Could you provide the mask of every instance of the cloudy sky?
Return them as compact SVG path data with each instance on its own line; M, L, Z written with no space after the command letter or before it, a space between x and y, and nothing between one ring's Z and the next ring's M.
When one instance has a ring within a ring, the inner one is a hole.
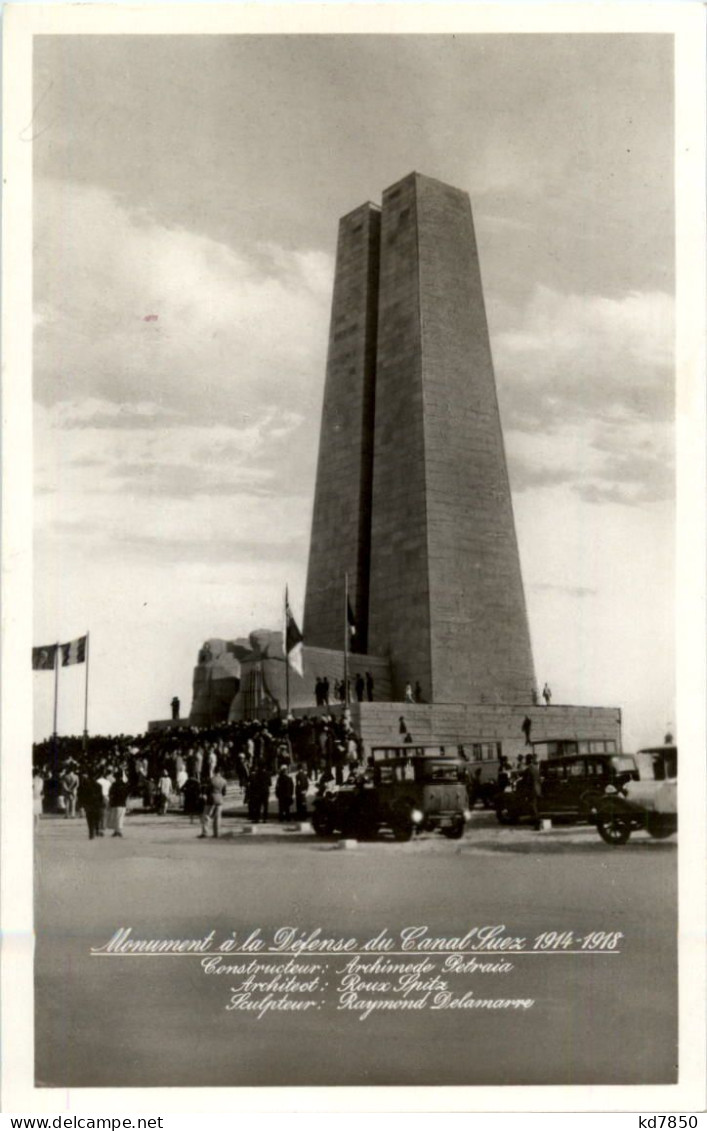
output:
M550 681L556 702L622 706L627 747L659 740L673 717L673 157L672 42L666 35L297 36L50 36L35 38L35 363L35 645L91 633L91 731L134 732L167 713L174 693L189 707L193 666L202 640L279 624L286 581L297 613L303 598L338 218L414 169L469 191L474 212L538 679ZM83 725L83 668L60 676L59 730L79 734ZM35 738L52 731L52 678L36 673Z

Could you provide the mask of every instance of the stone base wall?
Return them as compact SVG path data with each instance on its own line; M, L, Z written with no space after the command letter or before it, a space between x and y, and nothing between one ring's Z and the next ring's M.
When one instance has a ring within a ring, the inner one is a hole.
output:
M177 719L155 720L148 722L147 730L149 734L173 729L177 729L192 726L189 716Z
M517 755L529 752L521 726L527 715L531 720L531 741L555 738L580 738L613 739L621 750L621 708L560 705L543 706L523 705L494 705L377 703L351 704L352 726L362 735L366 755L374 745L396 744L402 741L399 719L402 715L415 744L437 743L450 745L501 742L503 754L514 761Z

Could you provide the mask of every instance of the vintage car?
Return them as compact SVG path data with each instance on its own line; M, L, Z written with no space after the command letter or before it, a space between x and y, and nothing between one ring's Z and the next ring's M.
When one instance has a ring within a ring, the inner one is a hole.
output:
M373 749L371 765L365 775L354 783L343 785L315 800L312 825L320 837L337 833L350 838L373 838L387 828L398 841L408 841L413 834L428 830L438 830L450 838L461 838L469 815L466 781L467 764L464 759L441 748L401 746Z
M582 753L548 759L539 763L541 794L536 800L537 807L522 778L516 782L514 787L496 795L496 813L498 821L503 824L515 824L524 819L552 818L557 819L593 821L602 798L608 788L621 788L625 782L639 777L636 760L632 755L613 753Z
M677 747L669 745L642 749L636 756L640 776L638 780L631 780L615 791L607 792L597 810L596 821L599 834L607 844L618 846L627 843L633 831L646 830L652 838L663 839L677 833Z

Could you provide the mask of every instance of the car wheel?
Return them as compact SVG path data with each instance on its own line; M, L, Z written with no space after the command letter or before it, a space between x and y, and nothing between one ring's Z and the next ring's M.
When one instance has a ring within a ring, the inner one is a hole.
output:
M599 834L606 843L613 846L623 845L628 842L631 832L631 825L629 819L617 813L600 813L597 820L597 826Z
M323 837L329 835L331 832L331 826L328 817L316 810L312 815L311 821L313 829L318 836Z
M403 842L411 839L414 829L414 825L409 809L399 808L393 812L391 820L391 826L394 838L397 841Z
M359 822L358 837L362 840L375 840L378 835L378 825L375 820L368 818L364 818Z
M460 839L463 837L465 829L465 823L463 819L459 819L454 825L448 828L444 828L441 830L444 836L450 839Z
M341 820L341 834L344 839L358 839L360 835L359 824L355 817L351 816L347 816Z
M497 805L496 812L497 820L504 825L514 825L518 823L519 817L516 811L504 803L500 803Z

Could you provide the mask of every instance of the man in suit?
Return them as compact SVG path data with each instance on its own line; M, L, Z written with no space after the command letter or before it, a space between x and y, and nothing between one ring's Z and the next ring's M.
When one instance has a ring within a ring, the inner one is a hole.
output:
M534 753L527 756L526 761L526 768L523 775L523 787L527 798L530 811L536 823L539 821L539 810L538 805L539 801L542 796L542 784L537 757Z
M97 836L102 835L101 825L104 818L105 804L104 792L100 783L96 778L87 775L81 779L78 789L77 799L78 805L84 811L87 822L89 839L93 839Z
M294 784L286 768L284 765L280 768L275 787L275 792L278 803L278 817L281 822L289 821L294 793Z
M67 819L75 817L76 813L76 809L77 793L79 785L79 778L73 767L73 763L69 763L69 767L62 780L63 793L65 801L65 816Z
M122 772L118 770L115 778L110 787L108 800L110 808L109 822L112 829L114 837L123 837L123 824L130 791L128 783L124 778Z
M211 821L213 837L220 836L222 810L227 787L227 782L216 767L206 786L206 803L201 817L202 829L200 838L206 837L209 824Z

